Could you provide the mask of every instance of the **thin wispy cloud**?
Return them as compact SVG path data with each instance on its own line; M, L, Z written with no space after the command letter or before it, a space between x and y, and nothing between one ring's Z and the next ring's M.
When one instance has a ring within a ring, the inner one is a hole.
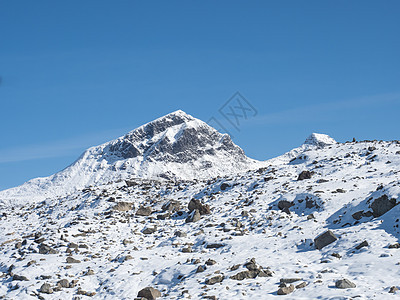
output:
M388 105L396 103L400 103L400 93L392 93L388 94L384 94L337 101L324 103L308 106L298 107L291 109L267 114L259 115L251 119L245 123L256 125L266 125L270 124L273 125L277 124L298 122L308 116L313 118L315 120L325 120L333 118L337 118L338 117L331 114L335 112L339 113L344 111L348 112L352 110L356 110L362 108L367 108L376 105Z
M83 151L89 147L100 144L117 137L130 130L125 128L123 129L118 129L95 133L88 135L84 135L66 139L33 145L26 145L12 148L0 149L0 164L5 163L19 162L24 161L42 159L61 157L72 155L76 155L78 150Z

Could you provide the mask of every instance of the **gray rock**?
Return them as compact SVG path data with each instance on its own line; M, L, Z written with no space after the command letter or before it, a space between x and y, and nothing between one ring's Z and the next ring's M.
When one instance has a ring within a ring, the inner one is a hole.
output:
M306 287L307 285L307 283L305 282L303 282L301 283L297 285L296 284L296 289L300 289Z
M280 295L287 295L293 292L295 289L294 285L290 284L289 286L282 287L278 289L277 294Z
M217 249L225 246L224 244L216 243L210 243L212 244L207 244L206 247L208 249Z
M196 273L200 273L205 271L206 269L206 267L205 266L201 266L201 265L197 267L196 272Z
M358 211L354 213L353 212L352 216L355 220L359 220L364 216L364 212L362 211Z
M136 212L136 216L148 216L152 214L152 209L149 207L140 207Z
M293 283L299 281L303 280L301 279L303 278L281 278L280 281L280 283L290 283L288 284Z
M186 223L195 222L199 221L201 219L201 215L199 211L196 209L197 210L193 210L186 219L185 221Z
M212 285L223 281L224 280L224 276L222 275L219 275L206 279L205 283L208 285Z
M59 280L57 283L57 286L64 288L69 288L70 286L70 284L68 280L66 279L61 279L63 280Z
M391 286L393 287L390 287L389 293L397 293L395 292L399 290L399 288L395 286Z
M73 258L74 257L67 257L66 260L67 263L81 263L81 261Z
M174 235L174 236L179 237L187 237L187 233L182 231L179 231L179 230L175 232Z
M189 212L193 212L194 210L198 210L200 214L200 215L204 215L211 214L211 211L209 205L205 204L202 204L200 200L196 199L191 199L188 205Z
M137 297L141 297L146 299L149 300L153 300L162 296L160 291L152 287L147 287L141 290L140 290L137 296Z
M220 188L222 191L226 190L226 188L232 187L230 185L226 183L222 183L220 186Z
M29 281L29 279L27 277L15 274L12 276L12 280L15 281Z
M367 247L369 245L367 241L366 240L360 243L360 244L355 247L355 249L359 250L360 249L364 247Z
M297 180L300 180L311 179L312 175L313 175L313 173L309 171L302 171L298 176Z
M390 245L387 247L390 249L399 249L400 248L400 244L399 243L395 243Z
M39 291L42 293L51 294L53 293L53 290L50 284L46 283L43 283L45 284L41 284L43 285L41 286Z
M332 231L329 230L320 235L315 238L314 241L316 249L320 250L324 247L334 242L338 239Z
M133 203L125 202L118 202L113 208L113 210L119 211L123 212L132 210L133 208Z
M335 283L336 288L342 289L355 288L356 286L356 285L347 279L339 279L341 280L337 280Z
M181 207L180 202L174 200L170 200L162 206L162 210L164 211L175 212L179 211Z
M157 228L155 227L149 227L145 228L142 232L142 233L147 235L155 233L157 230Z
M57 254L58 252L58 251L45 244L43 244L43 243L39 245L39 253L42 254Z
M278 208L283 211L285 211L289 210L293 205L294 207L294 203L290 201L284 200L282 200L278 202Z
M372 213L374 217L379 217L381 216L393 208L396 204L396 200L394 199L389 199L387 195L384 195L380 197L376 199L375 199L371 205Z
M258 270L251 271L249 270L245 270L247 271L242 271L234 275L230 276L230 279L237 280L251 279L256 278L259 272L258 271Z
M216 264L216 261L212 259L209 259L204 263L209 266Z

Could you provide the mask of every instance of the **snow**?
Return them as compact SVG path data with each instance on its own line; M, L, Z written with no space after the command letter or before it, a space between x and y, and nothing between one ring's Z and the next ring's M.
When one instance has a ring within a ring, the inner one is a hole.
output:
M50 283L54 287L59 279L78 280L77 287L64 288L49 295L40 293L44 299L72 299L80 289L97 294L91 299L134 299L140 289L149 286L159 289L163 295L162 299L201 299L207 296L215 296L219 299L396 299L400 293L389 294L390 287L399 285L400 266L400 249L387 247L399 241L400 205L395 206L378 218L368 214L375 199L386 196L398 203L400 199L400 141L382 142L373 141L338 143L325 135L313 134L309 142L272 160L257 162L248 169L242 168L240 162L232 167L232 160L224 164L222 152L182 164L171 161L142 161L141 157L122 160L115 157L112 165L118 172L103 171L110 166L109 158L97 163L99 156L110 144L89 149L67 172L56 174L50 179L83 187L55 196L49 193L46 200L21 202L16 210L14 202L4 201L0 218L0 295L10 299L34 299L43 282ZM257 263L273 272L272 277L259 277L238 281L229 277L247 269L244 264L254 257ZM209 205L212 213L193 223L186 223L189 201L194 198ZM176 143L185 129L203 126L200 122L185 121L185 125L176 125L161 133L153 142L168 138L169 142ZM306 283L307 287L295 289L289 296L277 295L280 278L302 278L293 284ZM320 250L315 249L312 240L329 228L339 239ZM35 197L33 186L45 190L49 179L37 179L19 188L17 192ZM39 244L33 235L39 232L43 233L44 242L57 250L59 254L41 254L37 252ZM226 175L213 168L207 172L196 172L205 161L219 162L227 171ZM88 246L71 252L71 256L82 262L67 265L67 245L71 242ZM164 171L185 172L181 178L161 179L147 174L159 174L160 168ZM161 207L170 200L178 201L181 206L179 212L168 214ZM335 287L335 281L344 278L356 284L355 289L339 289ZM113 207L120 201L133 203L133 210L125 212L114 211ZM282 200L294 202L289 214L279 209L277 203ZM151 207L154 212L149 216L136 216L135 211L142 206ZM205 285L206 279L221 274L225 277L221 283ZM12 274L26 276L30 281L13 281L8 268L12 265ZM312 179L298 180L298 175L305 170L312 172ZM126 182L128 171L138 170L142 173ZM156 226L156 233L144 234L143 229ZM215 249L206 248L211 243L221 243L222 247ZM352 216L361 210L365 214L358 220ZM199 265L207 267L204 272L195 272ZM356 249L362 241L368 241L368 246ZM175 231L185 232L187 236L177 237ZM217 262L211 266L205 264L209 258ZM18 250L15 244L25 240L24 244ZM93 275L85 275L88 269L93 270ZM182 252L190 246L193 252ZM237 270L231 270L233 265L239 265ZM52 276L45 280L41 275ZM85 180L80 186L77 180ZM229 186L221 190L224 183Z
M334 139L329 136L325 134L312 133L305 141L304 144L313 145L323 147L329 145L335 144L337 143Z

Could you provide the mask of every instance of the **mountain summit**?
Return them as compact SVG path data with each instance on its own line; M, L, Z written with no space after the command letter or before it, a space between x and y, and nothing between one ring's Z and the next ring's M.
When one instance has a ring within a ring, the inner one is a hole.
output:
M0 192L0 200L17 202L27 200L39 200L49 197L60 196L89 186L105 184L111 182L136 178L153 179L188 179L214 177L244 171L260 163L247 157L242 149L233 143L229 135L220 133L204 122L178 110L139 127L123 136L107 143L87 149L76 162L62 171L46 178L37 178L29 181L21 186Z
M334 139L329 136L325 134L312 133L305 141L304 144L308 145L312 145L322 147L329 145L332 145L337 143Z

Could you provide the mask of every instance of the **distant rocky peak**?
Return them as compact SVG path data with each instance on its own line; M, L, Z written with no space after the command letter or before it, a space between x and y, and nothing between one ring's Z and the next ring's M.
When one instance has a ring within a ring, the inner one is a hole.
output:
M118 139L110 142L105 152L121 159L127 159L141 156L146 160L177 162L183 163L188 161L197 159L206 155L214 155L219 151L223 151L228 154L235 156L239 160L244 160L245 156L243 150L234 144L228 135L219 133L218 131L204 122L191 116L180 110L178 110L139 127Z
M304 144L309 145L313 145L317 146L322 147L329 145L332 145L337 143L334 139L327 135L325 134L313 133L305 140Z

